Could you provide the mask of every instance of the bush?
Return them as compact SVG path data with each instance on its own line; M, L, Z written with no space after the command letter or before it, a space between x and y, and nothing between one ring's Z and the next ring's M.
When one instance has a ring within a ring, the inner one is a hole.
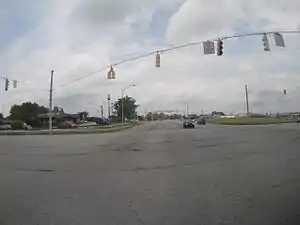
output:
M36 118L32 118L28 120L27 119L26 124L27 124L35 128L37 128L42 127L42 123Z
M266 118L269 117L263 114L250 114L250 116L248 117L253 118Z
M58 123L57 126L59 129L70 129L71 127L70 123L66 122L60 122L62 123Z
M17 120L13 121L11 123L11 128L14 130L23 130L24 128L24 122Z

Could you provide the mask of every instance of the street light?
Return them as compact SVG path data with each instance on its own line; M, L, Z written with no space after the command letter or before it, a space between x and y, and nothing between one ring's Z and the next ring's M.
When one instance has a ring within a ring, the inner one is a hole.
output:
M135 87L137 85L133 84L131 84L126 87L122 89L122 93L121 108L122 122L123 125L124 123L124 102L123 104L124 93L127 89L131 87Z

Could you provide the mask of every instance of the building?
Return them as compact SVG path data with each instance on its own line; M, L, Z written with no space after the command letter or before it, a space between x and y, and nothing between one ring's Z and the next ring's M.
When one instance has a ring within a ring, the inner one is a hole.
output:
M78 114L69 114L62 112L53 112L52 115L52 121L53 125L57 125L60 123L66 122L70 122L76 124L78 124L80 121L80 115ZM48 126L49 122L49 113L45 113L47 114L39 114L37 117L40 122L43 126Z

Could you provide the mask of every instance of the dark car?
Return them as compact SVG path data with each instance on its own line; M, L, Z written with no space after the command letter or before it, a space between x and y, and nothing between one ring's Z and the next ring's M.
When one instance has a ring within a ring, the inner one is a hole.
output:
M183 127L184 128L195 128L195 125L194 121L190 120L186 120L185 122L184 120Z
M200 125L205 125L206 123L206 119L203 117L202 117L198 119L197 124Z
M94 120L96 121L94 122L98 123L96 124L100 126L103 125L110 125L111 123L112 122L108 119L102 118L98 118Z

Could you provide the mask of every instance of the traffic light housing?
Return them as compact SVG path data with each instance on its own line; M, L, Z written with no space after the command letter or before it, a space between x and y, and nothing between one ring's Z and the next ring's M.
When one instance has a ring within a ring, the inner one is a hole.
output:
M217 43L217 54L218 56L222 56L223 54L223 41L222 40L218 40Z
M156 58L155 62L156 64L156 68L159 68L161 64L160 61L160 52L157 52L156 54Z
M285 89L283 89L283 94L286 95L287 94L287 90Z
M110 69L107 73L107 79L115 79L116 78L116 74L112 66L110 66Z
M7 79L5 79L5 91L8 91L9 87L9 80Z
M268 38L266 34L264 34L262 38L263 45L264 49L264 51L270 51L271 50L270 47Z

